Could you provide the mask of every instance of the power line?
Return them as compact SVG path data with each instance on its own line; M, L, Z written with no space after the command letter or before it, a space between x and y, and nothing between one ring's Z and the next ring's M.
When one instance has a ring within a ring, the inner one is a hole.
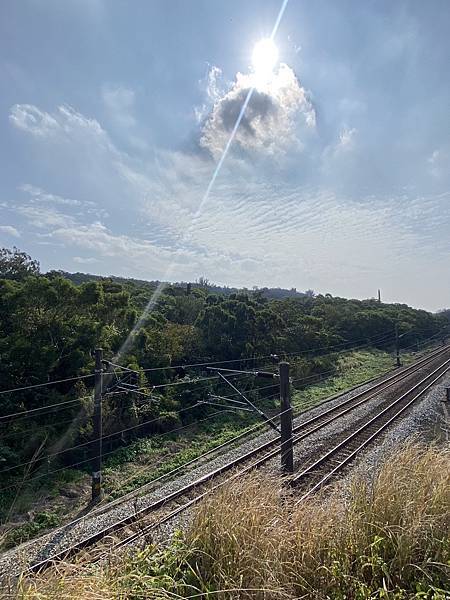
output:
M171 382L165 384L151 385L151 384L147 387L142 387L134 389L130 389L129 392L142 391L147 391L150 387L150 393L154 390L169 387L184 385L201 383L203 382L220 379L220 376L210 376L212 377L207 377L195 379L191 379ZM248 375L248 374L237 373L233 375L236 377Z
M90 458L75 462L60 468L35 476L24 481L18 482L9 486L0 489L0 493L19 487L24 484L27 484L31 482L68 469L79 465L88 463L99 457L90 457ZM224 406L225 410L217 411L203 420L211 419L219 414L234 412L234 409L228 409ZM116 448L103 454L102 452L101 458L107 456L120 450L120 448ZM159 437L167 435L175 432L175 430L171 430L156 435ZM190 423L184 427L195 425L195 423ZM194 405L188 408L193 408L197 405ZM31 464L34 462L32 461L26 464ZM123 432L115 432L118 434Z
M233 359L221 360L184 364L172 365L161 367L156 367L144 369L140 369L139 372L152 372L185 368L190 368L202 366L207 366L239 362L256 361L271 358L275 355L272 354L263 356L243 357ZM66 382L86 379L94 377L94 373L77 376L14 388L0 391L0 395L44 387ZM313 348L305 349L296 353L286 353L282 352L285 356L290 356L319 351L337 347L344 346L348 343L353 343L373 338L373 336L366 336L357 340L345 340L336 344ZM115 368L133 372L133 370L123 366L114 364L109 361L105 361L114 366ZM381 337L391 332L391 328L379 334L371 341L377 341ZM294 330L298 327L294 325L287 328L283 329L283 333ZM431 339L441 334L439 333L426 339ZM415 330L412 330L406 333L411 333Z
M55 408L75 403L85 399L91 398L91 395L69 400L45 406L0 416L0 421L6 421L10 419L22 418L38 414L46 414L50 412ZM172 382L154 386L150 386L152 390L155 389L159 389L171 386L194 384L219 378L215 375L214 377L210 377L191 380ZM131 389L128 391L132 392L144 390L148 389L144 387L142 388Z
M52 405L29 410L0 417L0 421L15 417L22 417L38 411L51 411L51 409L76 402L86 398L83 398L70 400ZM162 415L156 418L107 435L102 437L102 439L110 438L161 420L165 416ZM76 449L90 445L100 438L97 438L60 451L43 457L48 459ZM217 377L211 377L194 380L175 382L155 386L151 389L162 388L173 385L182 385L190 383L196 383L219 378ZM316 378L322 378L323 375L334 372L334 368L321 373L312 374L303 378L299 378L291 380L292 383L300 381L306 381ZM6 469L0 472L5 473L20 467L30 465L33 461L25 463L22 463ZM189 407L178 411L179 414L186 411L205 404L204 402L199 402ZM277 384L274 384L257 388L249 391L258 391L270 388L277 387ZM343 350L342 352L350 351L359 347L355 347ZM371 344L371 342L358 346L363 347ZM440 334L438 333L427 339L429 340ZM230 398L235 395L237 394L231 394ZM235 375L243 375L239 373ZM275 396L275 394L267 398Z
M240 362L255 361L273 358L274 354L254 357L243 357L235 359L220 360L187 364L182 364L160 367L156 367L144 369L140 369L139 372L153 372L165 370L172 370L184 368L189 368L201 366L207 366L225 364ZM298 352L299 353L287 353L286 355L300 354L310 352L314 352L325 349L342 346L346 344L366 340L372 336L366 336L357 340L347 340L337 344L324 346L316 348L312 347ZM390 329L377 335L374 341L376 341L379 337L391 332L393 330ZM283 329L283 333L293 330L295 326ZM118 369L131 370L126 367L115 365Z
M75 403L85 399L90 398L90 396L84 396L84 397L72 399L51 405L40 407L6 415L0 416L0 421L3 421L14 418L22 418L31 415L33 415L41 411L46 411L44 414L48 412L52 412L53 408L67 405Z
M239 362L256 361L271 358L275 355L271 354L270 355L251 357L243 357L234 359L220 360L187 364L183 364L160 367L156 367L144 369L141 369L137 372L153 372L165 370L171 370L183 368L189 368L201 366L207 366L225 364ZM58 380L14 388L0 391L0 395L48 386L71 381L75 381L94 377L94 374L87 374ZM286 355L294 355L323 350L336 347L343 346L348 343L352 343L351 339L336 344L313 348L305 349L296 353L286 353ZM114 365L115 368L133 372L133 370L123 366L118 365ZM292 326L283 330L283 333L293 330L297 326ZM381 333L374 341L380 336L390 332L391 330ZM358 340L352 342L366 340L367 336ZM111 361L104 361L109 363Z
M182 364L160 367L156 367L144 369L138 369L140 373L153 372L167 370L172 370L184 368L190 368L202 366L208 366L240 362L255 361L274 358L274 353L268 355L253 357L243 357L235 359L220 360L187 364ZM283 355L289 356L322 350L342 346L346 344L366 340L372 336L366 336L357 340L347 340L337 344L324 346L316 348L312 347L295 353L286 353L282 352ZM380 334L372 341L376 341L379 337L391 332L393 330L390 329ZM129 371L127 367L117 365L113 365L117 368ZM283 333L294 329L294 327L283 329Z
M104 440L131 431L158 421L165 417L165 415L160 415L159 417L109 434L100 438L93 439L59 451L54 453L48 454L37 459L12 466L0 471L0 474L6 473L21 467L29 466L40 460L48 460L65 453L71 451L88 446L100 439ZM191 410L199 406L208 406L208 402L200 401L193 405L179 410L178 414ZM174 433L193 425L193 422L184 426L162 433L156 434L155 438L170 433ZM224 405L222 406L228 410L215 412L214 415L224 412L228 412L236 410L236 408L231 408ZM277 395L275 394L266 398L269 399ZM202 419L196 422L201 422L206 419ZM65 468L70 468L70 464ZM274 387L273 385L265 387Z
M89 396L82 397L84 398L75 399L38 408L11 414L0 417L0 421L3 421L14 418L22 418L34 414L41 413L46 414L55 408L73 403L91 397ZM167 387L199 383L201 382L213 380L219 378L214 376L215 377L210 377L193 380L171 382L154 386L150 386L152 390L157 389L161 389ZM343 350L342 353L358 349L366 346L370 346L373 342L379 341L386 336L383 334L362 345L356 346ZM311 375L307 377L294 379L292 382L307 380L314 377L332 372L334 370L329 370L316 375ZM441 334L439 332L422 341L422 343L432 339ZM257 391L266 389L273 386L262 386L250 391ZM132 391L137 391L148 390L145 386ZM285 356L292 357L301 353L299 353L290 353ZM196 363L199 364L205 365L209 363ZM260 360L267 357L259 357ZM413 345L406 347L406 349L413 346ZM334 354L334 352L330 352L329 354ZM171 369L176 367L167 367ZM330 346L322 348L330 348ZM269 355L271 358L273 355ZM327 356L327 354L322 356Z
M256 361L261 360L272 357L272 355L268 355L266 356L250 357L246 357L234 359L226 360L221 360L206 362L187 364L182 364L171 366L149 368L140 370L140 372L150 372L155 371L175 369L184 368L190 368L202 366L207 366L240 362Z
M371 336L366 336L357 340L349 340L338 344L325 346L317 348L312 348L304 350L298 352L288 353L280 353L286 356L295 356L306 353L311 352L316 352L322 350L344 346L347 344L360 342L361 341L366 341L369 337L370 341L365 343L364 345L370 345L377 342L384 341L384 338L389 338L393 334L392 330L388 330L381 334L379 334L375 337ZM345 350L350 350L354 347L352 347L344 349ZM358 346L355 347L356 349Z
M158 417L141 423L112 433L98 438L93 439L59 451L54 453L48 454L36 460L50 459L70 451L89 446L95 442L100 440L104 440L139 428L153 423L159 421L165 417L165 415L161 415ZM8 472L20 467L27 466L37 461L33 460L27 462L21 463L0 471L0 474ZM185 412L204 404L203 402L197 402L196 404L179 410L178 414Z
M6 390L1 390L0 393L1 395L15 392L38 388L53 385L70 381L85 379L89 378L94 377L94 374L85 375L52 381L43 383L29 385L27 386L19 387Z
M54 423L44 425L40 425L38 429L33 433L38 433L47 429L53 428L57 426L59 427L71 423L75 423L79 419L81 420L79 414L78 416L67 420L54 422ZM2 440L8 439L11 437L23 436L22 437L26 436L30 439L30 432L27 430L23 430L21 431L16 431L11 433L3 434L3 432L1 436ZM89 415L83 415L84 418L88 418Z
M108 508L112 507L118 503L122 503L126 499L134 495L137 491L141 491L147 487L159 481L192 464L207 455L219 449L224 446L234 442L246 434L251 433L265 424L262 420L244 431L223 443L222 442L217 446L215 446L206 452L185 463L182 464L168 472L165 473L134 490L108 503ZM202 422L210 419L220 414L231 412L230 410L222 410L214 413L197 422ZM91 517L103 511L104 507L100 507L98 509L88 514ZM154 437L161 437L170 433L173 433L177 430L171 430L168 432L159 434ZM69 524L73 526L85 517L79 517ZM4 491L18 486L10 486L0 491ZM196 424L195 422L182 427L186 428ZM273 418L279 417L282 413L273 416ZM124 486L121 486L112 491L116 491ZM117 449L111 452L113 452L120 449ZM178 428L179 430L183 428Z

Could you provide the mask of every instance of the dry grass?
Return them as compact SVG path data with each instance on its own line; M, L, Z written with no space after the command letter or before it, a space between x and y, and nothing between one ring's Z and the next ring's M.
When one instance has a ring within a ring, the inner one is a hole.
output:
M167 550L159 551L149 548L130 559L119 561L100 572L66 570L22 583L20 598L155 598L196 597L244 599L325 598L350 599L369 598L448 598L445 589L449 574L450 450L410 445L385 462L372 479L354 478L347 487L321 498L315 497L292 510L292 498L280 499L278 482L256 473L222 488L201 505L188 532Z

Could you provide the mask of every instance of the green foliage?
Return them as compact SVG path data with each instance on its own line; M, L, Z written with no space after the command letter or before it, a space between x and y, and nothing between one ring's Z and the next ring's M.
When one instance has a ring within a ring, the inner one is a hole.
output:
M60 524L61 518L59 515L47 511L37 512L30 522L15 527L7 532L1 541L1 545L3 549L7 549L31 539L45 530L56 527Z
M277 335L283 324L282 320L272 308L268 301L258 295L251 297L245 294L232 294L227 298L216 296L208 296L205 301L205 306L196 323L200 331L203 344L207 353L214 354L224 360L238 356L259 355L275 352Z
M5 279L9 279L21 281L29 275L39 275L39 262L33 259L27 254L21 251L14 246L12 250L5 248L0 248L0 278Z

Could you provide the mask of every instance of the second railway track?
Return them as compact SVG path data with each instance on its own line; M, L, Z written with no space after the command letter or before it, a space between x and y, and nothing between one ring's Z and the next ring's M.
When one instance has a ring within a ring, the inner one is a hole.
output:
M386 406L379 408L375 415L369 417L355 430L338 441L319 458L315 460L299 473L290 479L289 484L294 487L301 486L305 491L296 503L300 502L328 483L337 473L342 471L358 454L376 438L383 433L386 428L405 412L415 401L429 390L450 368L450 359L446 361L403 393L395 400Z

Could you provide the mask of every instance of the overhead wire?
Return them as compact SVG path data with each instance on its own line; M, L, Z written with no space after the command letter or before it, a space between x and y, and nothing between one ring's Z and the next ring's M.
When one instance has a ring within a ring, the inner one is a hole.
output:
M105 360L105 362L111 365L116 369L123 370L130 372L153 372L167 370L172 370L184 368L190 368L202 366L207 366L223 364L228 364L238 362L255 361L273 358L274 354L261 356L243 357L233 359L219 360L186 364L170 365L159 367L154 367L135 371L124 366L115 364L110 361ZM66 382L80 380L95 377L95 374L89 374L76 376L68 378L13 388L5 390L0 390L0 395L44 387ZM315 352L326 349L342 346L348 343L352 343L351 339L337 344L324 346L316 348L314 347L302 350L296 353L285 353L288 355L301 354L311 352ZM368 336L366 336L357 341L366 340ZM296 327L292 327L282 331L294 329ZM384 335L385 332L377 335Z
M156 422L164 418L165 414L151 420L105 435L100 438L96 438L58 451L58 452L51 453L34 460L21 463L7 468L0 471L0 474L6 473L22 467L28 466L42 460L49 460L68 452L92 445L92 444L101 439L102 441L112 437L122 435L122 434ZM186 412L200 406L206 406L210 403L203 401L199 401L193 405L177 411L178 414ZM221 407L228 409L226 412L235 410L239 410L239 407L230 407L224 404ZM170 431L174 433L186 427L185 426ZM165 432L162 434L159 433L155 436L165 435L170 432ZM267 400L278 394L274 394L273 396L266 397ZM195 422L200 422L204 420L202 419ZM192 427L192 423L188 425Z
M208 366L240 362L255 361L267 359L273 359L276 353L266 355L253 357L244 357L233 359L211 361L187 364L182 364L159 367L155 367L144 369L138 369L140 373L161 371L164 370L172 370L186 368L190 368L202 366ZM295 353L287 353L281 352L282 354L290 356L300 354L311 352L315 352L326 349L342 346L347 344L365 340L369 337L374 337L372 336L366 336L357 340L347 340L337 344L324 346L316 348L315 346ZM119 369L129 370L128 368L114 365ZM386 331L381 334L377 334L380 336L384 336ZM282 333L288 330L285 328ZM388 332L392 332L391 328Z
M60 402L53 404L8 414L0 416L0 422L12 419L22 418L33 415L40 414L45 414L53 411L53 409L75 403L92 397L92 393L91 395ZM156 389L161 389L166 387L191 384L195 384L219 378L216 376L202 378L185 380L181 381L171 382L164 384L160 384L153 386L150 385L151 390ZM149 389L146 387L130 389L130 392L136 392ZM125 389L122 393L126 393Z
M91 445L97 441L101 440L103 441L107 439L145 426L161 420L165 417L165 415L161 415L158 417L133 426L99 437L93 439L59 451L43 456L38 460L50 459L70 451ZM30 465L29 461L8 468L0 471L0 474L5 473L20 467ZM197 402L197 403L179 410L177 414L183 413L196 407L202 404L201 402ZM30 461L35 463L37 461Z
M60 468L45 472L30 478L25 481L21 481L0 489L0 493L16 488L42 478L82 464L88 463L99 457L90 457L65 466ZM224 407L224 410L216 412L201 420L208 420L220 414L234 412L235 408L231 409ZM175 433L175 429L159 433L154 437L160 437ZM120 450L120 448L117 448L101 454L100 457L102 458ZM198 422L194 422L182 427L184 428L195 425ZM33 464L37 461L31 461L27 464ZM193 408L197 405L194 405L188 408ZM181 428L177 428L178 432ZM43 457L45 460L47 457Z
M300 378L291 379L291 383L301 382L307 382L314 379L321 380L323 376L335 372L334 368L320 373L314 373L304 377ZM118 431L102 437L103 440L152 423L161 419L163 417L159 417L148 421L144 422L123 430ZM46 456L46 458L52 458L61 454L83 447L88 446L99 440L97 439L82 443ZM277 383L265 386L257 387L246 391L246 393L257 392L271 388L278 387ZM208 404L203 401L201 401L185 409L180 409L179 413L201 405ZM16 465L0 472L2 473L30 464L29 462ZM204 381L218 378L214 377L215 378L204 378L201 380L197 380L185 382L175 382L178 383L195 383L199 381ZM230 394L227 396L221 396L225 399L231 399L238 394L236 392ZM342 353L368 345L367 343L354 348L347 349L342 351ZM423 341L426 341L434 338L440 333L437 333ZM274 394L263 399L270 399L278 394ZM236 375L241 375L240 373L236 373ZM71 420L67 422L73 422ZM300 387L304 386L296 386Z
M70 423L74 423L75 420L80 419L80 416L78 416L73 418L61 421L58 421L47 424L39 425L39 429L33 433L37 433L43 430L50 429L56 427L60 427ZM16 431L9 433L3 434L2 432L1 437L2 441L11 437L24 436L30 438L30 434L29 430L24 430L20 431ZM89 417L89 415L82 415L85 419Z
M256 422L256 424L225 442L222 442L212 448L205 453L201 454L187 462L182 464L175 468L163 474L141 486L137 490L133 490L122 496L108 503L107 508L110 508L119 503L121 503L128 498L136 495L136 492L141 492L151 485L165 478L174 474L180 470L189 466L192 464L224 446L234 442L238 439L260 428L267 424L263 421ZM89 513L90 518L100 513L106 508L105 506L99 506L97 509ZM202 420L205 420L229 411L225 410L226 411L218 411ZM72 526L86 517L81 516L70 523L71 527ZM274 419L282 415L283 412L273 416ZM116 492L124 486L123 483L120 487L112 491ZM195 423L191 423L183 427L195 425ZM168 433L174 433L173 429ZM161 436L166 434L162 433Z
M64 379L57 380L35 384L4 390L0 390L0 395L21 391L54 385L61 383L78 380L90 378L95 377L94 373L90 374L72 377Z
M91 395L77 398L41 407L39 407L5 415L0 416L0 422L10 419L22 418L30 415L34 415L43 411L45 415L48 412L52 412L54 408L64 406L78 402L91 397Z
M86 398L84 397L44 407L41 407L34 409L0 417L1 420L5 420L9 418L24 416L38 411L51 410L52 408L73 403ZM156 418L107 435L102 437L103 440L119 435L155 422L162 419L163 415ZM49 459L73 450L90 445L99 439L98 437L97 440L91 440L42 457L42 459ZM195 383L207 381L219 378L215 376L194 380L175 382L173 382L152 387L152 389L167 387L171 385L181 385L191 383ZM307 381L311 379L317 378L321 379L324 375L334 371L335 369L316 374L312 374L306 377L291 380L291 383L302 381ZM2 474L23 466L28 466L31 462L26 462L6 469L0 472ZM190 407L186 407L186 409L180 409L179 413L205 404L205 402L200 401ZM274 384L257 388L249 391L258 391L270 388L277 387L277 384ZM345 349L342 352L350 351L359 347ZM426 340L432 339L440 334L439 332ZM370 345L374 340L360 346ZM273 394L273 395L265 398L272 398L278 394ZM242 375L244 374L237 373L234 375ZM236 393L229 396L235 396ZM226 404L222 406L226 408ZM238 408L233 409L238 411ZM379 337L375 339L380 339Z

